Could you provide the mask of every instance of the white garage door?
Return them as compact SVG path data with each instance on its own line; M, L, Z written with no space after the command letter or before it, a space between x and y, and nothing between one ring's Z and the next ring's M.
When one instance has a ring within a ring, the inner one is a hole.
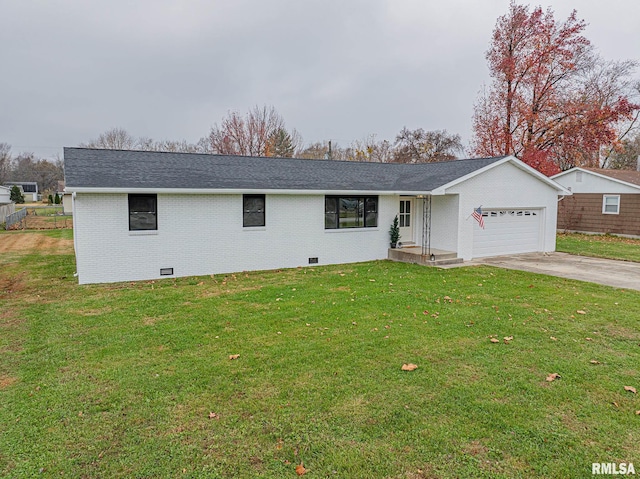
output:
M483 211L484 229L480 228L476 221L474 226L473 249L473 257L480 257L542 251L543 226L542 209L522 209L520 210L489 210Z

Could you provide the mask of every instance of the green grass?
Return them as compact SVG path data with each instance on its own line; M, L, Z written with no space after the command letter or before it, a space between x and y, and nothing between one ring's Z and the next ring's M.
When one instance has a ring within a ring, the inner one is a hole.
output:
M562 234L557 234L557 251L579 255L631 261L640 262L640 239L634 239L609 235Z
M379 478L485 477L490 478L550 478L591 477L591 462L640 462L640 399L622 388L628 385L640 389L640 293L485 266L443 270L399 263L384 262L109 285L76 286L72 255L1 254L0 260L0 477L296 477L294 466L303 461L310 477ZM420 366L413 373L399 370L408 361ZM553 382L544 381L554 371L563 377ZM501 340L495 345L488 340L492 334ZM46 235L71 235L57 230Z

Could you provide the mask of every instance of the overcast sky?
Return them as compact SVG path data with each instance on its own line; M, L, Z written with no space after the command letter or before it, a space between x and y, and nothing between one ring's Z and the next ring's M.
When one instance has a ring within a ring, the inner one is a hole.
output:
M508 11L509 0L182 0L0 0L0 142L10 143L14 154L28 150L46 158L61 154L63 146L76 146L113 127L123 127L134 136L195 142L232 109L243 113L255 105L273 105L285 120L287 127L298 129L306 143L331 139L344 146L371 133L391 141L402 127L446 130L461 135L466 146L470 138L473 105L481 86L489 81L485 55L497 18ZM558 20L564 20L574 7L588 24L585 34L606 59L640 59L640 0L553 0L535 5L552 6Z

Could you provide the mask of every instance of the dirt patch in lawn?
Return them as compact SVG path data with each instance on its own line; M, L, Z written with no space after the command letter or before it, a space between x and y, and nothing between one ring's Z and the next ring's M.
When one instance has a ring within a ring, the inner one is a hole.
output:
M607 334L614 339L631 340L635 341L640 339L640 333L633 329L618 325L607 325Z
M11 276L4 274L0 274L0 298L7 298L12 295L19 293L25 289L25 283L23 280L25 273L22 274Z
M17 382L17 378L6 376L0 375L0 390L4 389L10 386L16 382Z
M12 327L22 323L22 320L18 318L18 315L12 310L8 309L0 312L0 327ZM0 295L2 290L0 285Z
M0 254L5 253L31 253L41 251L45 251L51 254L73 254L73 241L69 239L58 238L54 238L44 234L35 234L30 232L28 233L16 233L3 235L0 244Z

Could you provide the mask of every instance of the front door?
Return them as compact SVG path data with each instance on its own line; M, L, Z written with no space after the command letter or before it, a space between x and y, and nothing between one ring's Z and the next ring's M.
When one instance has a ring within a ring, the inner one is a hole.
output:
M408 243L414 241L413 234L413 220L412 216L413 210L413 199L401 199L399 207L399 214L400 240L401 243Z

